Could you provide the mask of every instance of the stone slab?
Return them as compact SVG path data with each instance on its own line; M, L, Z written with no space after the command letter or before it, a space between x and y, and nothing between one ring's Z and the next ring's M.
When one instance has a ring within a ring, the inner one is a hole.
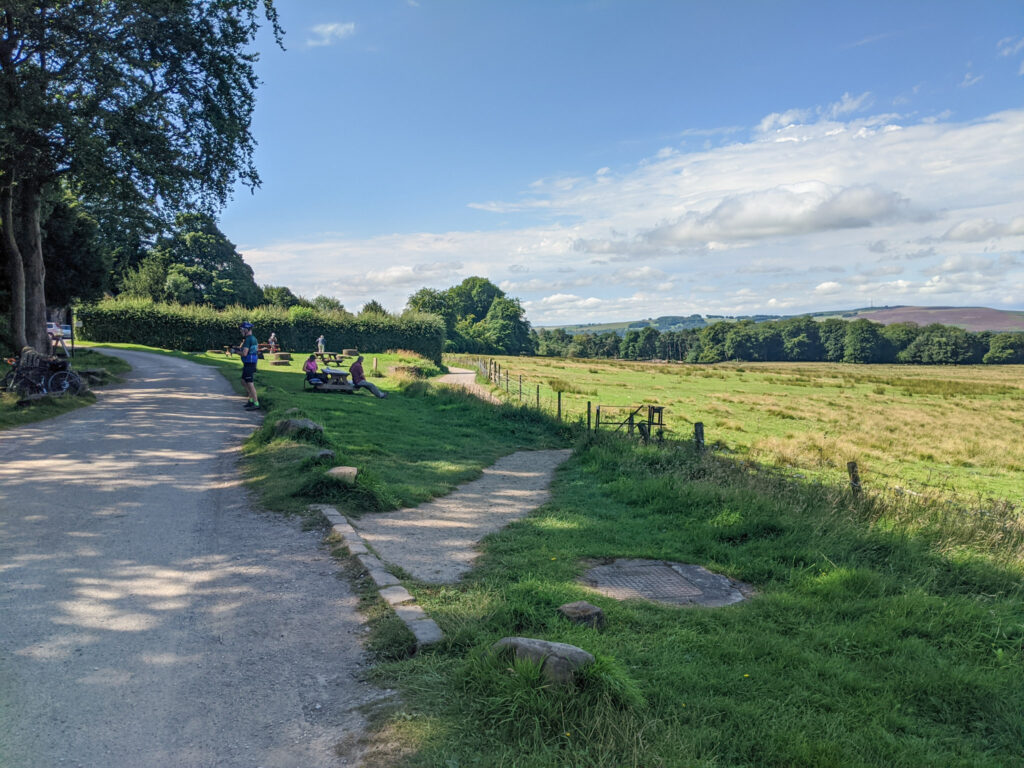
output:
M397 615L405 622L407 623L428 618L423 608L415 604L398 604L392 606Z
M414 597L408 591L404 586L393 586L384 588L379 591L380 596L390 605L394 606L400 604L413 601Z
M367 569L370 577L379 588L399 585L400 581L392 574L382 568Z
M407 622L407 626L413 634L417 641L417 645L421 647L435 644L444 639L443 633L437 624L432 619L426 618Z

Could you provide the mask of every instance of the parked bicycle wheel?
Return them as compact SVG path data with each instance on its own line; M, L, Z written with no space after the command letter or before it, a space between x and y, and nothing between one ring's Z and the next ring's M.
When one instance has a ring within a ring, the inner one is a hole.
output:
M74 371L60 371L51 375L46 386L49 393L56 396L67 395L78 395L81 391L83 387L81 379Z
M16 393L20 400L33 395L46 394L46 387L43 379L21 371L16 371L12 382L8 390Z

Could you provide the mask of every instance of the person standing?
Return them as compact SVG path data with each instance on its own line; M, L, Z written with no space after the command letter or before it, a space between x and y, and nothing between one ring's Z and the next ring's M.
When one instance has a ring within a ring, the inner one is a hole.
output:
M322 334L316 339L317 351L319 354L323 354L325 351L325 338L323 334Z
M253 324L247 321L240 324L243 340L239 352L242 362L242 370L241 379L248 395L248 400L245 406L246 410L259 410L260 405L254 384L254 380L258 358L258 341L253 332Z
M270 352L275 353L279 350L278 340L276 336L276 332L271 332L271 333L268 339L268 343L270 350Z
M349 369L352 379L352 383L355 388L366 388L377 397L382 399L387 397L387 393L383 392L372 383L365 379L362 364L363 356L358 356L357 360L353 362Z

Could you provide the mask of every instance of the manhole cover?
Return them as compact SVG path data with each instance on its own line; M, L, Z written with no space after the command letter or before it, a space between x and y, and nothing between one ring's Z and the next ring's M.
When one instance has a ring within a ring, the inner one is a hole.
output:
M636 598L675 605L697 604L712 607L720 607L744 600L753 593L753 588L748 585L711 572L699 566L650 560L620 559L607 564L595 566L582 575L582 582L602 594L620 600Z

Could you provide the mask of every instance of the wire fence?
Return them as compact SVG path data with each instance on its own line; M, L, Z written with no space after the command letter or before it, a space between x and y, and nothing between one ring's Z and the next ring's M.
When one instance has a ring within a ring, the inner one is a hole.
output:
M705 433L703 421L692 421L682 414L670 415L669 409L649 401L613 404L600 402L596 392L588 392L573 383L548 374L528 373L493 358L471 355L445 355L448 364L473 370L479 381L490 387L492 393L504 401L532 408L568 423L575 423L595 430L616 432L646 440L667 439L677 443L691 441L698 450L732 453L729 447ZM862 466L851 460L845 467L850 492L859 495L870 488L872 494L913 499L974 497L974 506L991 506L992 499L982 499L980 493L964 494L953 476L937 470L930 471L925 479L891 474L875 466ZM777 465L775 469L802 479L807 468ZM843 466L832 466L823 474L837 479L843 475ZM1022 500L1006 500L1011 508L1020 507Z
M665 421L666 408L654 402L607 403L597 400L596 392L589 392L554 376L519 371L495 359L469 355L447 355L446 360L451 365L472 370L476 373L478 381L489 386L493 394L505 402L521 405L549 415L563 422L574 423L603 431L620 431L628 435L636 435L644 439L662 439L670 436L671 431Z

